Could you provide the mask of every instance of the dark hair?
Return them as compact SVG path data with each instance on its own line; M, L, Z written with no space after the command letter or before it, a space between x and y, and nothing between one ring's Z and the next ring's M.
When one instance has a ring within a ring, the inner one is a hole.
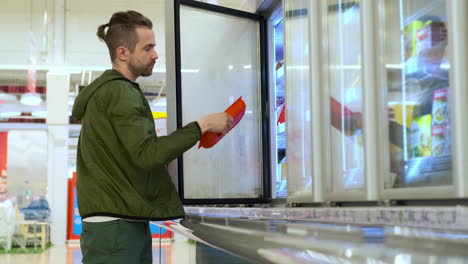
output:
M120 46L124 46L128 48L131 52L134 52L136 44L138 41L138 37L135 29L140 26L152 29L152 21L140 13L135 11L130 10L125 12L118 12L113 14L108 24L104 24L99 26L96 34L101 41L105 42L109 50L110 56L113 63L115 61L116 53L116 48ZM108 27L107 31L104 30Z

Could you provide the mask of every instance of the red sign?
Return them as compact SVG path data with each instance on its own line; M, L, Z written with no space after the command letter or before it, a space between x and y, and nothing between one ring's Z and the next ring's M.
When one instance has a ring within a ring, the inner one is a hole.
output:
M6 179L7 173L7 152L8 132L0 132L0 178L2 178Z

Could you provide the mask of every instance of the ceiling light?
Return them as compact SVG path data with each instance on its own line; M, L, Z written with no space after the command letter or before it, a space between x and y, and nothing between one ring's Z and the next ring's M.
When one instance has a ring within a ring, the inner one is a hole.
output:
M47 118L48 114L48 112L46 111L33 111L31 114L32 116L40 118Z
M0 117L3 118L7 118L12 117L21 116L22 113L20 112L0 112Z
M4 93L0 93L0 101L5 102L16 102L17 100L17 99L16 95Z
M42 103L42 99L39 93L26 93L21 96L21 103L25 105L29 105L36 106L41 104Z
M197 69L181 69L181 72L184 73L197 73L200 71Z

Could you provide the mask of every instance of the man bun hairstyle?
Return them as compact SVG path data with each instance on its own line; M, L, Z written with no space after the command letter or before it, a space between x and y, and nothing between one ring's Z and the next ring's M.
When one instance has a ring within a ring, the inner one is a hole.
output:
M144 27L152 29L152 21L140 13L132 10L128 11L114 13L108 23L99 26L96 35L103 42L105 42L109 50L111 61L114 62L116 57L116 49L120 46L125 46L132 52L134 52L136 44L138 41L138 37L136 31L136 27Z

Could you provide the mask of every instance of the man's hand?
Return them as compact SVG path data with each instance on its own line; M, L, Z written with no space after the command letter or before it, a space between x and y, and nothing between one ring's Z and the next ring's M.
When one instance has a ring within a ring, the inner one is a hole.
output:
M233 119L231 116L224 112L219 112L221 113L216 113L207 115L203 117L197 121L201 129L202 135L206 132L212 132L217 133L226 134L232 126L233 124Z
M284 64L284 59L282 59L277 63L276 67L276 71L280 69Z

